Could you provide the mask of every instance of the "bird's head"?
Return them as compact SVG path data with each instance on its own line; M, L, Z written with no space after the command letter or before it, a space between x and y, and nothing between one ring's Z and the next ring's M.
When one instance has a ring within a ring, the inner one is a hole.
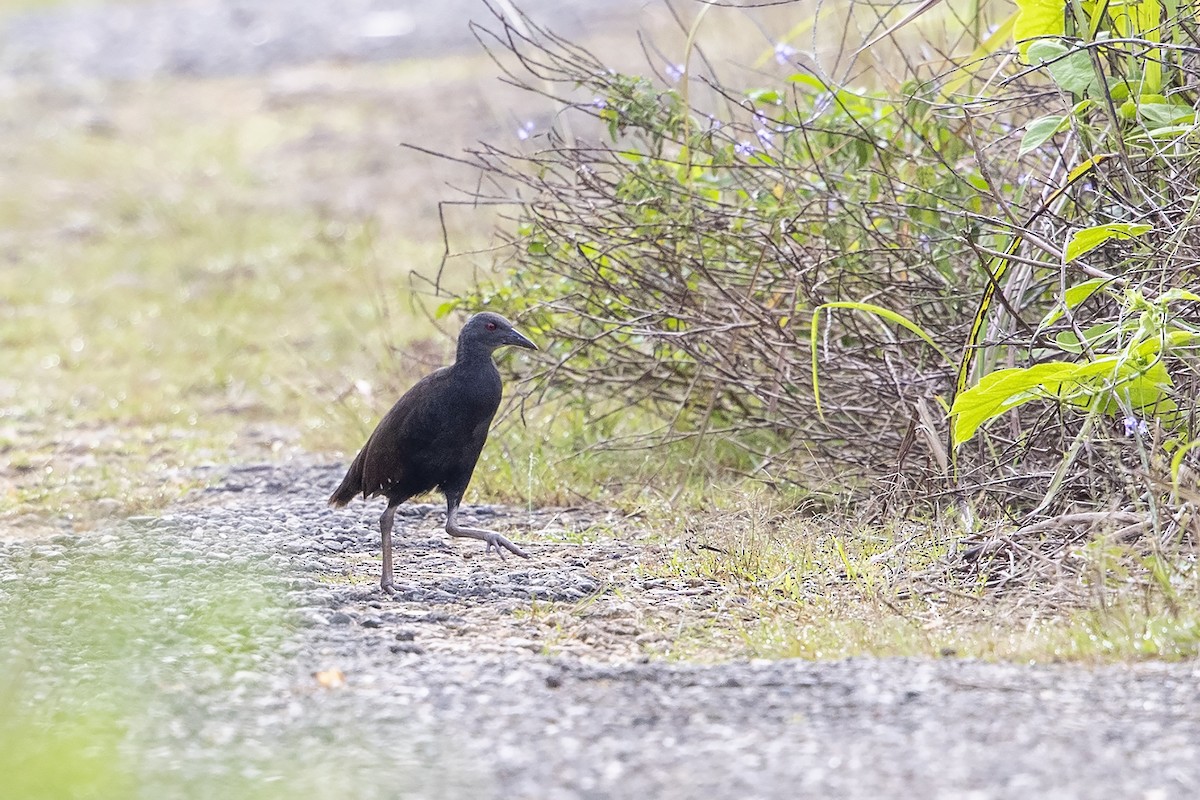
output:
M534 350L538 349L535 344L515 329L511 323L501 315L490 312L483 312L470 317L459 335L458 344L458 352L484 350L490 353L498 348L509 345Z

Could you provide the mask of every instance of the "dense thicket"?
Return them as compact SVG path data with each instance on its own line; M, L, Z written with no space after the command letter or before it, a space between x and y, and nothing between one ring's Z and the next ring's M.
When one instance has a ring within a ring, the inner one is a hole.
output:
M519 199L501 277L460 302L506 308L554 342L542 379L543 395L580 404L600 417L616 407L639 405L659 421L649 429L607 431L645 441L718 435L738 444L750 471L803 482L815 463L836 467L849 484L900 488L908 498L990 497L1009 509L1145 511L1165 502L1180 510L1196 498L1188 448L1195 439L1199 328L1196 287L1200 170L1196 113L1200 57L1191 5L1158 6L1154 16L1097 6L1082 24L1030 2L989 38L931 70L897 60L892 66L907 82L887 92L841 84L785 41L774 48L781 69L726 83L697 47L658 77L615 73L586 51L522 19L498 18L481 36L513 81L553 99L559 112L518 150L485 145L474 153L491 188L480 195L490 201ZM1182 510L1170 529L1189 525Z

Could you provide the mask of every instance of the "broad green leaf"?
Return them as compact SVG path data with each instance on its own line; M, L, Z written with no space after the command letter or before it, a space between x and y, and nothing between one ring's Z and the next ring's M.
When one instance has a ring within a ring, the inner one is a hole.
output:
M1067 123L1067 117L1060 115L1051 115L1034 120L1028 124L1020 145L1018 155L1022 156L1038 148L1054 135L1065 128Z
M1113 322L1107 322L1089 327L1083 331L1083 338L1087 345L1094 350L1102 348L1122 330L1121 326ZM1065 352L1083 353L1083 347L1073 331L1063 331L1055 337L1057 343Z
M1195 121L1195 111L1188 107L1165 103L1154 103L1140 102L1137 107L1137 115L1148 126L1154 128L1162 128L1173 125L1190 123Z
M983 377L977 385L959 394L952 405L950 413L953 418L953 438L955 447L969 441L983 424L1024 403L1042 396L1039 391L1046 382L1059 382L1077 366L1068 362L1049 362L1026 368L1014 368L999 370Z
M1081 365L1060 387L1045 387L1050 391L1061 395L1074 405L1107 415L1115 415L1130 411L1159 416L1174 413L1177 407L1169 395L1173 382L1160 358L1144 364L1132 359L1115 359L1110 357L1091 364Z
M1154 348L1151 359L1139 351L1133 359L1125 354L1108 355L1091 362L1077 363L1054 361L1028 367L1000 370L986 376L974 387L960 394L952 406L954 447L969 441L983 424L1020 405L1035 399L1052 399L1091 411L1111 415L1131 411L1153 414L1161 418L1174 414L1178 408L1169 395L1174 383ZM1136 351L1159 347L1156 340L1144 342Z
M1083 229L1073 234L1065 249L1064 262L1068 263L1113 239L1129 239L1134 238L1152 230L1152 226L1147 224L1133 223L1110 223Z
M1107 279L1094 278L1071 287L1064 292L1061 304L1045 316L1039 324L1039 328L1043 328L1054 323L1069 309L1074 309L1107 283Z
M1069 50L1068 46L1059 39L1040 39L1029 44L1025 53L1026 60L1033 66L1041 66L1050 63L1066 54Z
M1200 342L1200 334L1191 331L1183 330L1177 330L1168 334L1166 338L1166 344L1168 351L1172 348L1184 346L1191 346Z
M1014 39L1020 46L1023 54L1030 45L1021 43L1043 36L1063 36L1065 28L1064 4L1059 0L1017 0L1018 12L1014 25Z
M1137 360L1128 358L1123 354L1112 354L1099 358L1094 361L1073 365L1073 369L1062 375L1059 384L1075 384L1073 388L1082 386L1094 389L1097 387L1088 383L1094 378L1099 377L1110 379L1114 382L1131 379L1152 369L1153 365L1162 365L1157 360L1147 367L1139 367Z
M827 85L817 77L808 74L800 73L795 73L787 78L788 82L804 85L812 88L820 92L828 91Z
M1098 77L1094 67L1086 51L1082 50L1077 50L1064 58L1048 66L1051 75L1055 82L1065 91L1075 94L1085 94L1094 86L1098 85Z
M1072 48L1063 42L1054 40L1041 40L1031 43L1025 54L1030 64L1034 66L1044 64L1054 82L1065 91L1082 95L1097 83L1097 75L1087 52L1082 49Z
M1063 301L1067 308L1073 309L1088 298L1109 281L1106 279L1098 278L1094 278L1067 289L1064 293Z
M1080 355L1083 351L1083 347L1078 336L1072 331L1068 330L1059 332L1055 337L1055 343L1061 351Z

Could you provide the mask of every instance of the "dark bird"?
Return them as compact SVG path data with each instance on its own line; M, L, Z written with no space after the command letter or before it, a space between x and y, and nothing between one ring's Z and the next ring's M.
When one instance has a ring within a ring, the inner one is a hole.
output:
M408 390L381 420L328 502L332 507L344 506L359 493L365 498L384 495L389 503L380 518L383 559L381 586L385 591L394 592L391 534L396 507L412 497L438 488L445 495L447 506L446 532L452 536L480 539L503 557L503 549L528 559L528 555L499 533L459 525L456 514L485 442L502 395L502 379L491 357L496 349L508 345L537 350L536 345L512 327L510 322L498 314L486 312L472 316L458 335L456 362L425 377Z

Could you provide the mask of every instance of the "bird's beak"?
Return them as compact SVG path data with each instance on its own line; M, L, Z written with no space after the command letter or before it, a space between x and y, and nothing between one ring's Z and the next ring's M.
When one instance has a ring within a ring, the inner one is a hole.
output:
M538 347L529 339L514 329L511 329L505 341L505 344L511 345L527 349L538 350Z

